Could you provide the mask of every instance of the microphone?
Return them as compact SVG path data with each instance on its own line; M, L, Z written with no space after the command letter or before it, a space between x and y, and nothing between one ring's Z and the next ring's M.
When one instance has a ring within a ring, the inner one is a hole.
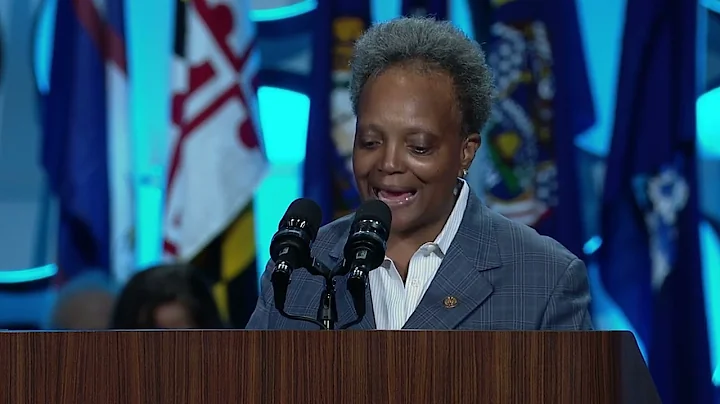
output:
M347 283L347 287L352 297L358 319L341 327L344 329L360 322L365 314L365 290L369 271L373 270L381 265L385 258L386 246L390 231L392 216L391 211L387 204L379 200L373 200L363 203L357 210L350 230L350 234L344 249L345 265L343 269L344 273L350 273Z
M311 246L315 239L322 220L322 213L320 207L312 200L305 198L301 198L292 202L280 222L278 228L270 243L270 255L275 265L271 278L274 291L275 307L284 314L284 306L291 274L296 268L312 268Z
M353 274L357 271L367 272L381 265L385 257L386 246L392 219L391 211L387 204L379 200L372 200L362 204L356 212L355 217L350 229L350 235L344 248L344 254L347 270Z

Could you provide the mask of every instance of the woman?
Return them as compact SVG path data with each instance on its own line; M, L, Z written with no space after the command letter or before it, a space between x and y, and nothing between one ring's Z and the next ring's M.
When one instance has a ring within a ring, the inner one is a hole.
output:
M353 157L354 177L363 200L380 199L392 209L392 224L384 265L370 272L367 315L355 328L376 329L591 329L588 307L590 300L585 264L555 241L539 235L528 227L509 220L483 206L463 179L480 145L480 131L489 118L492 96L492 80L481 47L449 23L423 18L402 18L373 26L357 41L351 63L351 100L357 119ZM315 317L323 283L303 270L294 271L286 304L287 313ZM247 328L312 328L318 326L283 318L274 307L270 275L274 266L270 263L263 278L262 295ZM353 218L349 215L322 228L313 247L313 255L331 267L342 258L342 250ZM354 320L354 311L343 281L338 281L338 326Z
M217 308L209 291L205 284L194 274L192 269L183 265L166 265L150 268L137 273L128 281L121 294L115 307L112 324L113 329L210 329L223 328Z

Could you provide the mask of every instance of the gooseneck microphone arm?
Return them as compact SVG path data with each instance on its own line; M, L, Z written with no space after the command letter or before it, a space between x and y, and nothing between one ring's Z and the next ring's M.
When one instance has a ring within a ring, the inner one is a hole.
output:
M368 274L364 271L356 267L352 272L347 282L347 289L351 296L356 314L356 319L340 327L341 330L349 328L360 323L366 314L366 294L367 278Z

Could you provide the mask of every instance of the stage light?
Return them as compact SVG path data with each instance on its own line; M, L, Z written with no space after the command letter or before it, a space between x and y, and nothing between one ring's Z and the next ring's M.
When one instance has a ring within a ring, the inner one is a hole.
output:
M0 271L0 284L17 284L37 281L49 278L55 276L58 271L55 264L49 264L44 266L33 268L13 270L4 270Z
M255 197L255 225L258 273L261 275L269 258L269 243L277 228L277 224L289 204L294 200L302 196L302 165L305 159L307 132L309 118L310 100L307 95L290 90L272 87L260 87L258 91L259 112L265 150L270 164L270 168L267 176L256 192Z
M696 103L697 135L698 151L701 158L720 158L720 87L702 94L698 99Z
M281 7L251 10L250 15L251 20L258 22L263 22L280 20L294 17L313 11L317 6L317 0L304 0L297 3Z

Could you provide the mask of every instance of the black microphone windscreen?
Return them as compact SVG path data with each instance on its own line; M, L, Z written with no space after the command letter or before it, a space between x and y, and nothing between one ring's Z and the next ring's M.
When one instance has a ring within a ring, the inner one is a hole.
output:
M300 198L292 202L288 208L281 222L281 226L286 221L291 218L304 220L307 224L307 228L310 233L313 240L314 240L316 236L322 221L322 211L319 205L311 199L305 198Z
M374 220L379 222L386 231L389 231L391 225L392 217L391 210L387 204L379 200L370 200L361 204L356 213L354 221L357 222L363 220Z

